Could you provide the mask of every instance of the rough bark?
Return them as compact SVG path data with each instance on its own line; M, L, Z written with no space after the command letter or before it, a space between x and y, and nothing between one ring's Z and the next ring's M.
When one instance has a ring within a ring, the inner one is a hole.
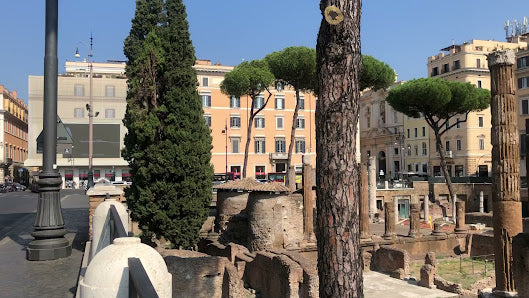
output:
M291 167L292 153L294 146L295 142L296 122L298 117L299 107L299 92L300 92L298 88L297 87L295 91L296 99L296 103L293 118L291 130L290 142L288 151L287 164L287 172L286 179L285 183L287 187L291 188L293 183L295 186L295 179L294 177L294 181L291 181L290 173L293 169Z
M508 50L494 52L488 55L489 67L491 75L491 103L492 125L491 135L492 149L492 186L494 241L495 245L495 260L496 292L511 292L515 290L512 269L512 238L522 231L522 226L520 194L520 175L519 171L520 159L517 122L518 114L518 103L515 96L514 79L514 52Z
M356 138L358 118L359 85L358 84L361 65L360 32L361 0L321 0L320 8L324 17L321 24L316 47L319 94L316 111L317 180L317 219L316 232L318 247L318 266L320 297L363 297L362 263L359 242L359 218L358 214L359 192L359 171L356 159ZM325 16L325 9L333 4L339 11L326 15L337 22L333 26ZM341 21L340 12L344 15Z

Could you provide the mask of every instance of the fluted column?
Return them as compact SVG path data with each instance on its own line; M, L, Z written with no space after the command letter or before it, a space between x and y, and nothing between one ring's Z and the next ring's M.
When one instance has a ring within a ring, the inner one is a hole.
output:
M520 177L519 134L517 125L519 104L515 97L514 72L515 55L513 50L500 50L487 55L491 78L491 103L492 125L491 135L492 149L492 183L493 219L495 251L495 266L496 286L495 291L500 295L507 292L515 292L515 287L512 272L512 238L522 231L522 217L520 197Z

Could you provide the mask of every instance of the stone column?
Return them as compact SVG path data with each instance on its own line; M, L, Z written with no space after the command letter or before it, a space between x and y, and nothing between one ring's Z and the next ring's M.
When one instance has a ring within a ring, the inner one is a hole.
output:
M463 201L457 201L456 204L456 214L457 220L456 222L455 233L462 234L466 233L467 229L465 225L465 202Z
M370 238L369 225L370 220L369 219L369 204L368 185L367 168L365 164L361 164L361 177L360 184L361 182L360 196L361 200L359 206L361 239L366 239Z
M376 177L376 159L373 155L372 157L369 157L368 164L368 179L369 179L368 183L369 187L368 191L369 195L369 216L371 220L374 220L375 214L377 212L376 201L376 188L377 190L376 184L377 186Z
M420 235L420 218L419 220L420 214L420 204L418 203L414 203L410 204L410 228L408 236L414 238L419 237Z
M514 72L515 55L513 50L501 50L490 53L487 57L491 76L491 104L492 126L491 132L492 154L492 187L494 240L496 284L495 293L501 296L515 291L514 280L512 274L512 238L522 231L522 217L520 197L520 175L519 171L520 165L519 136L517 123L518 117L518 102L515 95Z
M399 217L397 213L398 213L398 198L393 198L394 210L393 215L394 213L394 220L395 224L397 224L399 219Z
M433 236L446 236L446 233L441 230L441 223L436 222L432 225L434 226L432 233Z
M423 196L423 200L424 216L424 220L428 222L429 222L429 200L428 195L424 195L426 196Z
M310 164L310 155L303 155L303 178L302 182L303 186L304 224L304 235L306 240L311 240L313 233L313 209L312 186L312 168Z
M480 213L484 213L484 196L483 191L480 191L479 198L479 211Z
M385 215L385 230L384 239L391 239L395 238L396 234L395 229L395 213L394 202L386 202L384 203Z

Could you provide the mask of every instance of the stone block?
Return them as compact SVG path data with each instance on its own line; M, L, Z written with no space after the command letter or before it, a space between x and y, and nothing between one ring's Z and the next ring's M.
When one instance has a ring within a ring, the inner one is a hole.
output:
M373 270L385 273L389 273L390 275L401 276L400 278L410 275L409 263L410 265L410 257L406 250L388 246L384 246L374 252L372 262L372 266Z
M435 267L429 264L425 264L420 270L420 280L418 284L421 286L429 288L433 288L435 286L434 281L436 271Z
M425 256L425 265L430 265L434 267L435 268L437 267L437 263L436 256L435 252L428 252Z
M519 297L529 297L529 234L525 233L521 233L513 238L512 246L513 260L513 276L516 290L518 291Z
M434 281L435 286L439 289L445 291L458 294L461 294L463 291L462 285L448 281L438 276L435 276Z

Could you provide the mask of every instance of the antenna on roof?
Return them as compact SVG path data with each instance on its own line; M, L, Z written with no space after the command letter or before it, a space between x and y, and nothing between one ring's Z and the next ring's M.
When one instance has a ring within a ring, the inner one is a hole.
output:
M506 20L504 26L504 27L506 34L506 38L512 37L511 36L509 30L510 32L510 24L509 20Z

